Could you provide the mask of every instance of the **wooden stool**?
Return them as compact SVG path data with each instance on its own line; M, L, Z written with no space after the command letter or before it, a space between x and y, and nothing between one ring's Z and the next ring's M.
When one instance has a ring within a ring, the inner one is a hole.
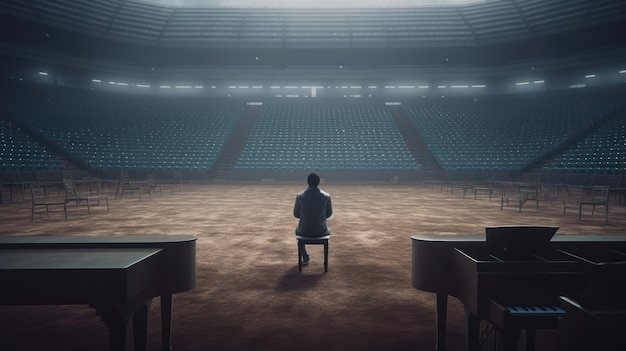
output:
M302 254L301 245L324 245L324 271L327 272L328 270L328 255L329 241L330 235L319 237L310 237L296 236L297 241L298 245L298 267L301 273L303 264L302 260Z

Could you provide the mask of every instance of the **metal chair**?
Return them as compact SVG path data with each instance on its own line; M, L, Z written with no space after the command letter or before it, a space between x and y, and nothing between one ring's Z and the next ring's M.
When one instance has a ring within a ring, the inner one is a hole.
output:
M131 193L138 192L140 201L142 200L142 188L136 184L131 181L127 171L122 169L120 172L120 178L117 186L115 198L117 199L119 194L119 198L123 197L125 190Z
M609 193L610 187L606 186L594 185L592 189L591 199L589 200L580 201L579 206L579 220L583 219L582 218L582 214L583 206L592 206L592 215L594 214L596 206L604 206L605 214L605 221L608 222L609 202ZM564 213L565 215L565 208Z
M505 203L508 207L510 202L515 201L518 206L518 211L521 212L522 208L526 202L531 201L535 201L537 211L539 208L539 187L534 185L519 185L517 193L513 194L508 194L507 192L506 185L503 185L502 191L501 202L501 209L502 211Z
M35 213L37 208L45 208L46 214L49 218L49 206L62 206L65 215L65 219L67 222L67 202L63 199L59 199L51 200L47 198L45 192L43 188L35 187L31 187L31 200L32 198L31 207L31 222L33 222Z
M77 207L82 201L86 201L88 211L88 215L90 212L91 202L95 200L99 206L101 199L105 201L107 207L107 211L109 211L108 195L93 194L84 192L78 192L73 181L71 177L64 177L63 179L65 190L65 202L68 203L72 201L75 202Z
M295 236L298 244L298 267L301 273L303 264L302 258L302 248L306 245L324 245L324 271L327 272L328 270L328 259L329 243L330 235L319 237L313 237Z
M174 184L172 183L162 183L158 182L158 181L155 174L151 172L147 174L148 179L147 186L149 189L149 194L151 199L151 193L156 191L158 188L161 198L163 195L163 188L169 188L172 195L174 194Z

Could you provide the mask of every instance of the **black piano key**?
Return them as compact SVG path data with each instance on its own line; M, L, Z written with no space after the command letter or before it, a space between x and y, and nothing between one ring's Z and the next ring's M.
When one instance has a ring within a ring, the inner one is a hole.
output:
M564 313L563 309L557 306L505 306L511 314L559 314Z

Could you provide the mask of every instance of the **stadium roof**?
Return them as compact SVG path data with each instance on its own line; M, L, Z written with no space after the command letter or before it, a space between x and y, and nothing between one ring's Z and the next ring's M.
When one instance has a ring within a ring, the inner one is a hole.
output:
M13 60L51 61L53 57L64 66L80 60L80 65L89 66L94 59L146 67L260 67L283 68L298 66L348 66L375 67L421 65L463 65L489 67L532 59L568 57L580 53L589 53L626 48L626 36L620 35L626 27L626 1L602 0L490 0L455 6L450 1L422 7L321 8L315 9L208 7L189 7L192 3L168 2L167 6L136 0L75 0L71 1L17 0L4 0L0 10L0 59ZM207 0L204 4L221 4L220 0Z
M184 47L199 48L319 49L338 48L352 49L367 48L414 48L482 46L497 43L534 39L562 33L590 32L598 27L614 24L623 24L626 20L626 1L600 0L496 0L477 2L462 6L395 7L294 9L290 8L170 7L129 0L22 1L18 0L5 0L0 8L0 18L5 24L7 36L36 30L38 24L55 28L61 28L99 38L148 46L178 48ZM218 4L224 1L254 4L260 0L208 0L204 4ZM183 4L183 0L166 0L171 4L178 3ZM606 40L605 36L596 36L594 40ZM347 3L335 0L337 4L356 3L352 0ZM610 36L617 37L617 32L609 32ZM284 3L305 3L290 1Z
M256 8L326 8L330 7L335 8L361 8L365 7L372 8L398 7L448 6L449 5L453 6L470 4L480 2L489 1L491 0L388 0L384 1L376 0L292 0L288 1L280 0L140 0L138 1L158 5L176 7L233 7Z

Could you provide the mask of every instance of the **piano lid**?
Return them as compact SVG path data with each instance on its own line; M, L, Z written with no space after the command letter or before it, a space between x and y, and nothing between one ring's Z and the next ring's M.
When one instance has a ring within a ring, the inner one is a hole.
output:
M519 225L515 226L486 226L486 242L489 249L495 252L505 253L518 252L528 252L543 248L548 247L551 240L559 228L555 226L540 226Z

